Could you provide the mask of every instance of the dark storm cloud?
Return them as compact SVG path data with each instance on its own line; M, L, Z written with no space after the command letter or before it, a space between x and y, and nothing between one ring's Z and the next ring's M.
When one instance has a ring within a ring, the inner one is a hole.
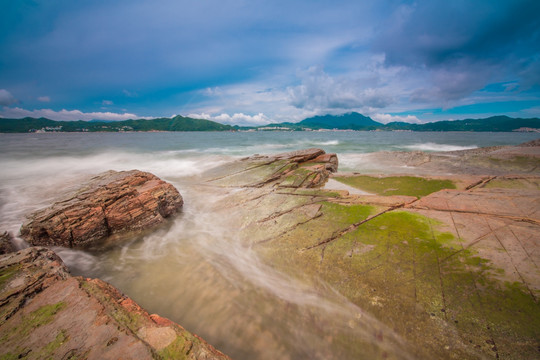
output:
M387 65L397 65L424 69L428 72L435 90L432 95L444 99L454 99L462 97L481 88L491 81L504 81L513 76L520 74L520 84L524 89L538 84L539 77L540 31L540 2L535 0L511 1L438 1L423 1L398 6L380 28L380 35L374 38L373 49L385 53ZM422 88L412 97L417 98Z

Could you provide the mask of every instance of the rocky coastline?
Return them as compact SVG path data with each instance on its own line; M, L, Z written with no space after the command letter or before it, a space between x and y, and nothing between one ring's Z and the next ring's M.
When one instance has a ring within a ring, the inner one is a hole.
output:
M366 313L350 320L349 326L367 328L366 335L352 340L355 353L370 359L399 358L537 358L540 354L539 334L540 258L540 140L519 146L478 149L448 153L376 153L367 155L387 167L385 174L338 173L338 157L315 148L274 155L256 155L210 169L200 177L199 192L227 194L211 206L216 216L224 216L238 229L241 242L255 251L267 264L307 282L323 281ZM173 321L149 313L105 281L72 276L56 254L42 245L102 249L134 234L162 227L181 210L184 201L177 189L149 173L132 171L102 173L45 209L31 214L22 226L20 236L33 246L14 253L9 234L3 234L0 261L0 358L83 358L87 359L148 358L225 359L229 358ZM327 329L329 339L338 345L344 336L340 329ZM373 316L383 325L374 326L366 321ZM391 345L398 343L403 352L397 353ZM336 181L343 185L332 188Z

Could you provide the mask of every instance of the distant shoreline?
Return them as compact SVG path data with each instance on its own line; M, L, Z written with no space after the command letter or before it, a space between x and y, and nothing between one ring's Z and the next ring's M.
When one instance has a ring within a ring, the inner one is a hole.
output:
M418 124L399 122L392 122L384 124L375 121L370 118L357 113L349 113L336 116L332 115L318 116L306 119L296 123L285 122L258 126L232 126L208 120L177 116L170 118L143 119L116 121L59 121L42 118L34 118L12 119L0 118L0 133L39 133L62 132L177 132L209 131L250 132L277 132L304 131L308 132L343 131L362 131L425 132L429 131L442 132L454 131L465 132L529 132L540 133L540 118L513 118L506 116L497 116L481 119L447 120Z

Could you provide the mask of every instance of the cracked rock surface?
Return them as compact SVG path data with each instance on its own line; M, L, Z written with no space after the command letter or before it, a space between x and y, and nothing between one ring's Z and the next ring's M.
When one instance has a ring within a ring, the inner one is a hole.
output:
M525 146L492 148L448 153L384 153L384 165L395 164L390 173L406 162L408 175L417 171L415 176L393 175L332 174L331 157L314 167L310 164L327 155L311 149L305 151L312 154L309 158L296 158L294 153L250 158L208 172L206 185L233 188L215 207L217 213L223 212L237 228L240 240L274 268L309 283L323 282L393 330L373 328L361 318L351 318L349 326L365 327L373 337L353 339L365 358L379 359L404 357L407 352L412 358L457 359L500 358L511 359L536 358L540 357L540 203L539 142L532 142ZM335 179L346 178L363 192L356 195L342 189L322 188L327 177ZM407 342L403 354L385 351L385 343L394 341L396 334ZM329 338L337 340L343 335L339 329L327 329ZM315 169L325 169L320 181L305 181L319 174Z
M75 247L90 247L106 240L113 236L117 237L134 232L153 228L165 222L166 219L179 211L183 204L183 199L179 192L170 184L149 173L136 170L118 172L114 171L109 171L92 178L78 190L69 194L49 207L31 214L21 228L21 237L33 245Z

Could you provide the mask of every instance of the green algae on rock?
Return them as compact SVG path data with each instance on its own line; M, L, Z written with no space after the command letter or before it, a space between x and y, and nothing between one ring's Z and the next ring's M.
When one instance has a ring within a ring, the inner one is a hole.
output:
M249 244L268 265L317 288L322 281L357 306L384 323L407 341L406 350L415 358L534 358L538 356L540 327L540 308L537 301L540 288L540 275L535 267L539 252L533 238L540 232L538 176L518 175L511 180L495 175L476 176L428 177L397 176L380 178L364 176L340 177L338 173L333 178L359 181L359 187L386 196L349 195L342 191L304 189L297 177L309 178L309 173L299 164L300 174L265 182L255 191L242 188L221 202L240 219L244 243ZM350 349L350 354L370 347L369 342L378 343L376 337L356 339L358 349ZM387 349L365 355L369 358L400 357ZM350 339L347 333L329 329L337 346L338 339ZM478 150L467 161L474 163L487 154ZM370 326L352 319L353 326ZM391 332L382 331L382 338L392 337ZM413 200L396 194L415 196ZM531 246L528 251L519 250L523 246ZM317 211L300 211L312 207ZM499 166L514 166L503 162ZM497 173L507 171L499 167ZM232 180L227 186L236 186Z
M377 177L373 176L357 175L352 176L334 176L333 179L362 190L380 195L401 195L421 197L443 189L456 189L455 185L451 180L427 179L421 177L405 176L381 176Z

